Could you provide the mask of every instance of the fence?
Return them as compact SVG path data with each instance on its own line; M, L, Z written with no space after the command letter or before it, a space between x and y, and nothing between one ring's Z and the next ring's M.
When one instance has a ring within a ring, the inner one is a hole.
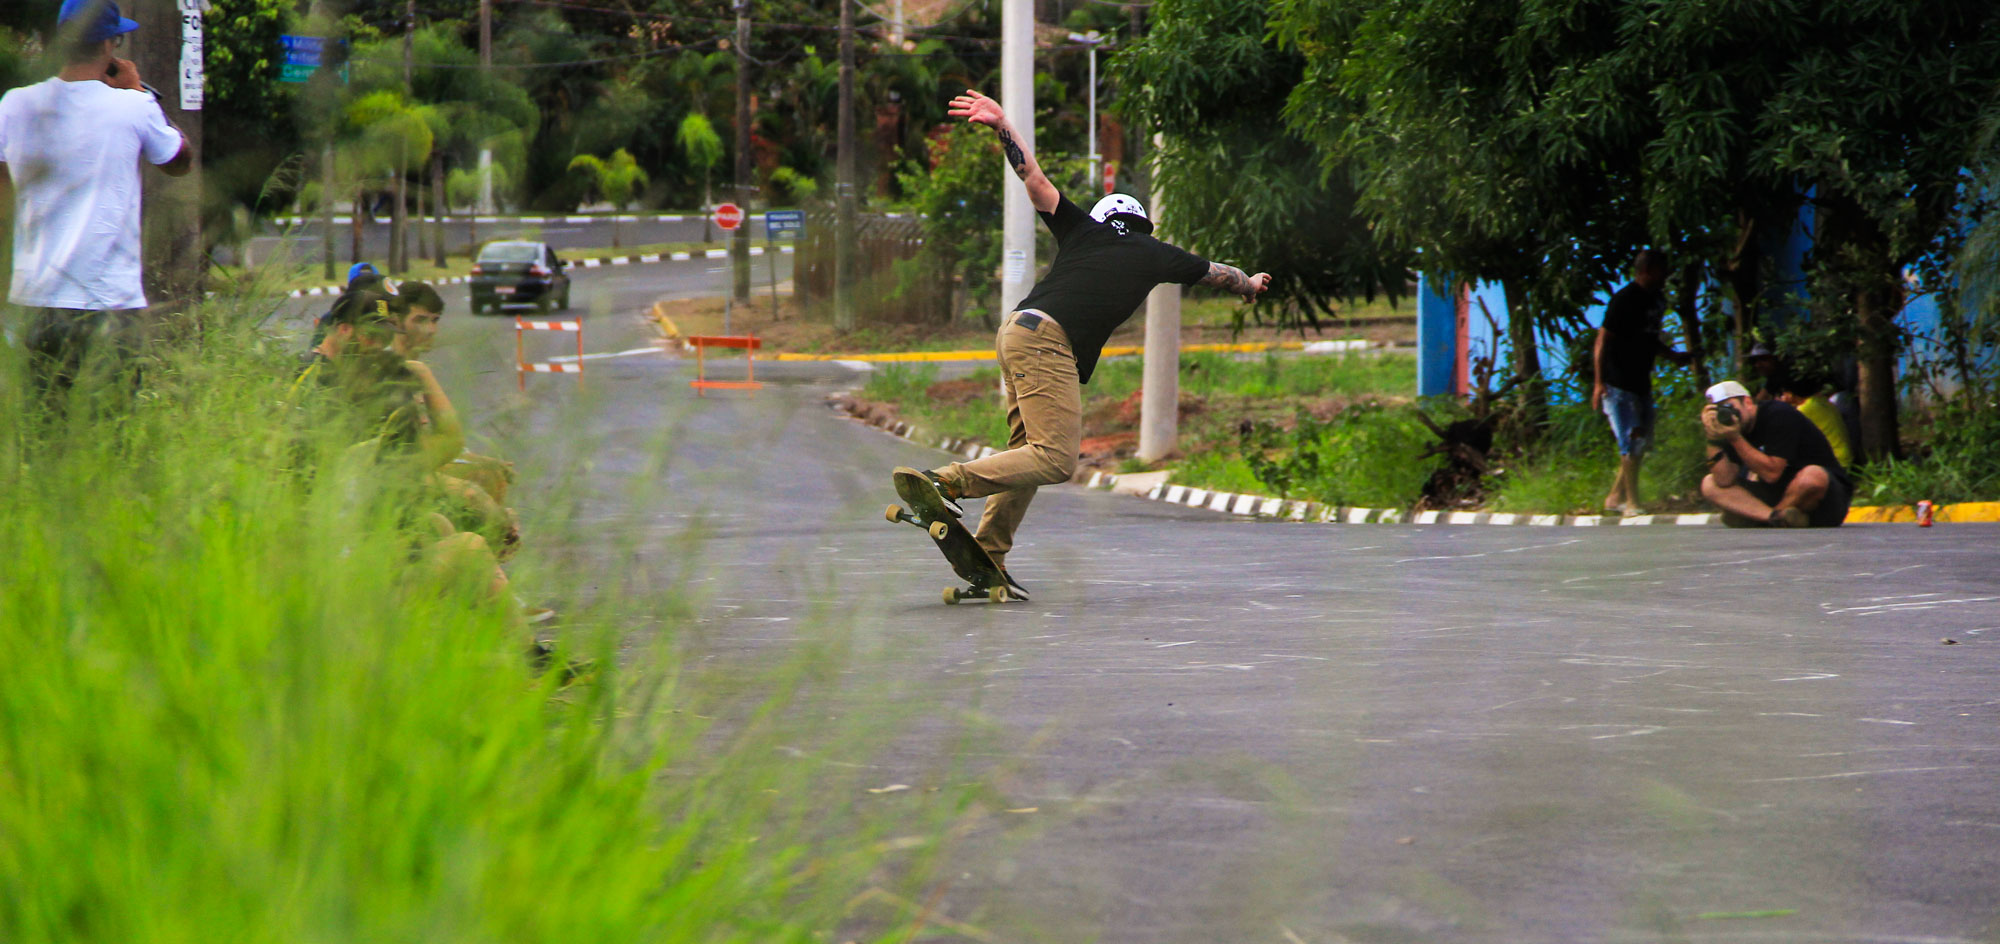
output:
M858 217L855 240L856 311L863 322L942 323L950 319L953 309L953 275L946 267L933 264L921 254L924 243L920 219L864 213ZM815 301L833 298L837 215L831 210L809 211L806 234L794 262L794 278L802 293Z

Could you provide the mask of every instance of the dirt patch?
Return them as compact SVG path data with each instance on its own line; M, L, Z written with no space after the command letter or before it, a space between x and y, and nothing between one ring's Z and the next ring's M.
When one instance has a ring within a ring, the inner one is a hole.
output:
M962 405L976 401L996 399L996 388L992 379L960 378L931 384L926 392L930 400L939 404Z

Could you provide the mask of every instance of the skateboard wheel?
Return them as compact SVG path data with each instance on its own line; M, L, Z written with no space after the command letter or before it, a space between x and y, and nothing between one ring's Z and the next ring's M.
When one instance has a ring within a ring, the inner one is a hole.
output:
M960 601L960 594L958 589L954 587L946 587L943 593L943 600L948 605L957 605Z
M887 507L884 515L886 520L892 523L900 523L904 512L900 506L892 504Z
M997 585L989 589L989 597L992 602L997 604L1001 603L1005 603L1009 601L1010 595L1006 586L1003 584Z
M933 521L927 529L929 534L934 540L943 541L949 533L949 529L947 525L944 521Z

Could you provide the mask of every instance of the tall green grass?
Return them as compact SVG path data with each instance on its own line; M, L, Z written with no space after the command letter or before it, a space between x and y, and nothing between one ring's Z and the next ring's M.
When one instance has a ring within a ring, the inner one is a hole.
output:
M61 418L43 411L14 348L0 347L0 855L0 939L8 942L595 941L746 942L904 939L918 916L881 903L912 901L956 793L915 791L875 801L856 767L828 761L874 749L889 721L842 727L803 707L843 675L837 624L813 653L778 659L783 667L719 688L679 666L670 598L567 612L569 655L597 657L601 670L574 684L529 669L513 600L488 600L482 569L426 566L420 492L356 442L353 426L293 399L291 353L249 332L234 314L150 355L136 395L80 393ZM664 638L621 662L618 648L636 610L654 614Z

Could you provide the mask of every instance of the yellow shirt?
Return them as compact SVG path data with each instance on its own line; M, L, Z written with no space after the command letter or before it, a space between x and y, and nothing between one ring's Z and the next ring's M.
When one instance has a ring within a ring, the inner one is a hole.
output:
M1797 409L1815 424L1826 437L1836 457L1844 469L1852 464L1852 452L1844 419L1837 410L1824 396L1815 396L1797 405Z

